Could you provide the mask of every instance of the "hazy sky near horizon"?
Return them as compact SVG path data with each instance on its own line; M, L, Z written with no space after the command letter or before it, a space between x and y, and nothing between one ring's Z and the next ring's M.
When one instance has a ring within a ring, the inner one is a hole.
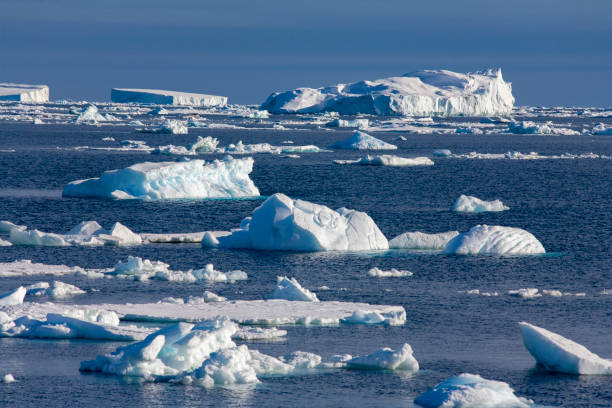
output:
M524 0L502 1L490 0L386 1L336 0L299 2L284 0L253 1L243 0L206 1L200 0L107 0L99 2L76 0L0 0L0 82L44 83L50 86L52 99L110 100L110 87L156 88L226 95L235 103L262 103L271 92L303 86L313 87L401 74L420 69L448 69L463 72L501 66L505 79L512 82L517 105L539 105L612 106L612 0Z

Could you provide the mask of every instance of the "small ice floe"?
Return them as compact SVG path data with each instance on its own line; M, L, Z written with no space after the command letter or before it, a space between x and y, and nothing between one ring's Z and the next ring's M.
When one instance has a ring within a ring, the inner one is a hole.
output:
M541 291L537 288L523 288L515 290L509 290L507 293L512 296L523 298L534 298L543 296L559 297L566 296L585 297L586 293L581 292L575 293L567 292L563 292L559 290L554 290L544 289Z
M433 156L438 157L450 157L452 154L451 150L447 149L437 149L433 151Z
M387 277L406 277L413 276L412 272L405 270L400 270L393 268L389 270L384 270L374 267L368 271L368 275L372 277L384 278Z
M542 244L530 233L519 228L499 226L477 225L465 233L460 234L448 242L443 252L447 254L470 255L490 254L495 255L526 255L543 254L546 252Z
M347 120L343 119L335 119L325 124L326 127L345 128L353 128L364 129L369 127L369 119L360 119Z
M612 360L605 359L593 353L584 346L550 331L526 322L519 323L525 347L534 358L538 364L550 371L569 374L584 375L612 375Z
M22 304L25 297L27 293L27 289L23 286L19 286L19 287L13 290L3 294L0 294L0 306L6 306L17 305Z
M89 105L79 112L78 116L74 120L74 124L95 124L102 121L106 121L106 117L99 113L98 108L94 105Z
M529 121L522 121L520 122L510 122L508 125L508 130L510 133L521 134L553 134L551 124L537 124L533 122Z
M393 155L366 155L359 159L355 160L334 160L334 163L339 164L367 165L374 166L392 166L399 167L422 166L433 166L434 162L427 157L406 158Z
M38 263L34 263L30 260L21 260L5 263L0 263L0 277L19 277L35 275L50 275L55 276L72 275L78 272L83 272L83 269L79 267L71 267L64 265L53 265Z
M460 134L483 134L483 130L477 127L474 127L470 126L468 127L460 127L456 128L455 133Z
M372 136L364 132L358 130L354 132L353 136L345 140L336 142L329 146L329 148L334 149L363 150L396 150L397 146L383 141Z
M277 279L277 284L270 298L271 299L281 299L293 301L302 301L317 302L319 301L316 294L301 286L299 282L294 278L278 276Z
M2 382L7 384L10 383L16 382L16 380L14 377L11 373L7 373L9 374L5 374L2 378Z
M47 282L38 282L26 287L27 295L40 296L47 296L53 298L64 298L87 293L76 286L59 281L53 281L51 285Z
M188 128L184 122L178 120L170 119L166 119L156 128L145 128L137 129L138 132L143 133L171 134L188 134Z
M389 241L389 247L396 249L414 249L435 250L444 249L450 240L459 235L459 231L452 231L430 234L417 231L415 232L406 232L394 238Z
M160 146L150 152L151 154L168 155L195 155L203 153L211 153L216 152L219 141L215 138L209 136L205 137L198 136L197 141L186 147L172 145Z
M515 395L513 390L508 384L504 382L485 379L478 375L463 373L465 374L456 375L437 385L432 389L422 394L414 400L417 405L428 408L473 408L477 407L486 408L502 407L507 408L528 408L534 406L532 401Z
M419 364L413 355L413 351L410 344L406 343L403 346L396 350L388 348L382 348L368 355L354 357L350 356L344 356L347 368L360 369L374 369L397 370L415 372L419 370ZM349 360L345 357L351 357Z
M469 213L492 212L499 212L509 210L510 208L504 205L501 200L485 201L473 196L461 195L451 207L451 211Z
M463 291L459 291L459 293L464 293L470 295L478 295L488 297L494 297L499 296L499 292L494 292L482 291L478 289L470 289L472 290Z
M262 340L273 340L287 336L287 331L273 327L266 328L262 327L253 327L245 326L239 328L237 332L232 336L232 339L237 340L245 341Z

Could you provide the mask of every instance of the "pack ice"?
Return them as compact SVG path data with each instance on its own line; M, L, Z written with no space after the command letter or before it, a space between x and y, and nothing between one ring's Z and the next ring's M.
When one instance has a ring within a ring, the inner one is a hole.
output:
M563 373L580 375L584 374L591 375L612 375L612 360L604 359L592 352L582 345L540 327L524 322L519 323L525 347L538 363L550 371Z
M470 255L486 254L503 255L519 255L542 254L546 252L542 244L531 233L519 228L500 226L477 225L465 233L460 234L448 242L443 252L447 254Z
M396 150L397 146L387 143L364 132L356 130L353 135L348 139L336 142L329 146L329 148L334 149L363 150Z
M209 107L226 106L228 97L211 95L163 90L145 89L113 88L111 91L111 101L121 103L143 103L158 104L181 105L187 105Z
M230 235L215 237L203 237L203 246L215 246L227 248L247 248L267 250L312 251L345 250L381 250L388 249L388 242L373 220L366 213L342 208L335 211L325 206L297 199L292 199L283 194L278 193L271 196L260 206L253 211L253 215L244 219L238 229L233 229Z
M421 406L429 408L436 408L440 407L449 408L466 408L470 407L489 408L500 407L509 408L527 408L532 406L532 401L516 396L513 389L505 382L490 380L483 378L479 375L463 373L452 377L437 385L432 389L427 391L415 399L415 403Z
M321 88L298 88L293 90L272 93L260 107L273 113L308 113L332 111L347 115L364 114L391 116L405 115L420 116L438 115L443 116L485 116L507 114L512 111L514 100L510 83L503 81L501 69L462 74L445 70L428 70L412 72L402 76L385 78L371 81L366 80L347 84L342 84Z
M455 202L451 207L451 211L460 212L472 213L489 212L499 212L511 209L504 205L501 200L485 201L473 196L461 195Z
M229 198L259 196L259 191L249 177L255 161L251 158L235 159L227 155L223 160L215 160L207 163L203 160L195 160L176 162L147 162L135 164L124 169L106 171L98 178L73 181L64 188L62 195L66 197L91 197L109 199L132 199L153 200L176 199Z
M49 88L45 85L32 85L8 83L0 83L0 101L9 101L32 102L48 102L49 98Z

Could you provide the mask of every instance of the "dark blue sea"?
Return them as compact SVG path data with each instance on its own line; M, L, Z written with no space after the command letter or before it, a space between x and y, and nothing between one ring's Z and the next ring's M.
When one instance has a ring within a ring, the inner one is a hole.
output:
M548 251L545 256L509 257L487 256L452 256L404 251L365 253L299 253L204 249L197 244L168 244L131 247L0 247L0 263L29 258L36 262L106 269L129 255L167 262L175 269L199 268L210 262L219 270L246 270L250 279L232 284L190 284L153 281L146 283L115 279L60 278L89 292L66 301L84 304L159 301L162 297L200 295L206 289L233 299L260 299L270 294L278 275L295 276L302 285L317 292L319 299L403 305L408 315L404 326L287 327L288 335L281 341L248 343L249 347L277 357L298 350L318 353L325 359L335 354L368 354L382 347L396 348L408 341L422 369L413 375L383 371L329 370L305 375L265 378L255 387L211 388L164 383L141 383L112 376L79 373L79 362L116 349L118 342L0 339L0 374L11 372L19 382L0 385L0 405L22 407L131 407L194 406L399 407L412 406L414 398L448 377L466 372L509 383L518 395L548 406L581 407L612 406L612 377L551 374L540 369L524 347L517 322L525 321L547 328L584 345L603 357L612 358L612 296L600 293L612 287L612 163L609 159L529 160L477 160L434 157L435 166L404 168L338 165L331 160L361 157L363 152L302 153L299 160L257 153L252 178L264 196L279 193L337 208L342 206L368 212L388 239L407 231L438 232L468 229L478 224L520 227L534 234ZM351 135L349 130L190 129L189 135L136 134L127 126L34 125L0 122L0 149L13 151L0 151L0 218L44 231L64 233L82 220L95 220L107 227L117 220L137 232L186 232L235 228L262 200L224 200L151 202L61 198L61 188L72 180L99 176L101 172L145 161L180 160L137 152L74 150L76 146L109 146L102 137L145 140L151 146L170 144L187 145L200 136L216 136L221 144L294 141L296 145L313 144L323 147ZM537 152L547 155L591 153L612 156L612 136L568 136L375 133L376 137L398 145L397 156L431 156L434 149L448 148L455 153ZM485 199L500 199L511 208L510 212L459 215L448 210L461 193ZM587 294L582 297L570 296L523 299L506 295L507 290L532 287ZM412 278L371 279L366 272L373 266L413 271ZM33 276L22 278L0 278L0 294L22 285L51 278ZM577 128L592 128L599 120L567 118ZM460 292L473 289L500 293L497 297L470 295ZM315 290L325 284L329 291Z

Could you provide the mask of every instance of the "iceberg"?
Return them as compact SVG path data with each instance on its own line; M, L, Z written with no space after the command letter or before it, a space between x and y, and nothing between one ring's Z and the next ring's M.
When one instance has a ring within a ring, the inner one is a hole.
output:
M164 90L144 89L114 88L111 91L111 101L119 103L159 104L176 105L184 105L208 107L221 107L226 105L228 98L223 96L219 96L203 94L180 92Z
M355 119L351 120L339 119L335 119L325 124L326 127L345 128L356 128L360 129L369 127L369 119Z
M497 408L528 408L534 405L532 401L515 395L513 390L508 384L504 382L485 379L478 375L465 373L452 377L437 385L432 389L424 393L415 399L415 403L423 407L430 408Z
M427 157L406 158L393 155L366 155L359 159L355 160L334 160L334 163L339 164L367 165L380 166L394 166L398 167L403 166L430 166L435 165L433 161Z
M452 154L451 150L447 149L437 149L433 151L433 156L440 157L450 157Z
M612 375L612 360L604 359L593 353L584 346L545 329L525 322L519 323L525 347L534 358L538 364L550 371L569 374L584 375Z
M98 178L73 181L64 188L62 195L66 197L91 197L109 199L132 199L153 200L176 199L230 198L259 196L259 191L249 177L253 167L253 158L235 159L228 156L221 160L216 160L207 163L203 160L195 160L176 162L147 162L135 164L124 169L106 171Z
M503 255L522 255L543 254L546 252L542 244L530 233L522 229L518 228L499 226L477 225L465 233L460 234L448 242L443 252L447 254L470 255L486 254Z
M27 293L27 288L21 286L7 293L0 295L0 306L9 306L22 304L25 297Z
M387 240L372 219L365 213L344 208L334 211L325 206L301 200L294 200L285 195L278 193L271 196L260 206L254 210L252 217L245 218L242 222L240 228L232 230L231 234L216 237L218 247L231 248L248 248L264 250L307 251L318 251L341 250L349 251L368 250L380 250L389 249ZM214 240L203 240L203 244L215 244Z
M504 205L501 200L485 201L473 196L461 195L455 202L451 207L451 211L460 212L470 213L491 212L499 212L511 209Z
M282 299L292 301L297 301L318 302L319 300L316 295L316 294L301 286L299 282L294 278L292 278L277 276L277 284L270 298L271 299Z
M32 85L8 83L0 83L0 101L8 101L31 102L39 103L48 102L49 98L49 88L45 85Z
M412 272L405 270L400 270L393 268L390 270L382 270L376 267L372 267L368 272L368 275L372 277L384 278L385 277L406 277L413 276Z
M364 132L358 130L354 132L353 136L345 140L336 142L329 146L329 148L334 149L363 150L396 150L397 146L387 143Z
M92 123L94 124L98 122L108 120L104 116L99 113L98 108L94 105L90 105L82 109L78 116L74 120L74 124L88 123Z
M395 249L444 249L450 240L459 235L459 231L449 231L447 232L430 234L417 231L415 232L406 232L394 238L389 241L389 247Z
M188 134L188 128L183 122L176 120L170 119L166 119L160 124L158 128L151 129L147 128L137 129L138 132L143 133L171 134Z
M17 381L15 380L14 376L10 373L6 374L2 377L2 382L5 383L12 383Z
M419 371L419 365L417 361L413 356L413 351L411 347L407 342L402 347L397 350L393 350L389 348L382 348L369 355L354 357L347 361L346 362L348 368L375 369L400 370L414 372Z
M272 113L310 113L334 111L345 115L366 114L388 116L455 116L459 115L470 116L481 116L502 115L511 113L514 105L511 84L503 80L501 70L497 69L464 74L445 70L428 70L412 72L402 76L385 78L371 81L362 81L346 84L340 84L323 88L298 88L293 90L272 93L262 105L260 109L265 109Z
M552 134L553 132L552 128L548 124L544 124L540 125L530 121L524 121L520 122L512 122L508 124L508 132L516 134Z

